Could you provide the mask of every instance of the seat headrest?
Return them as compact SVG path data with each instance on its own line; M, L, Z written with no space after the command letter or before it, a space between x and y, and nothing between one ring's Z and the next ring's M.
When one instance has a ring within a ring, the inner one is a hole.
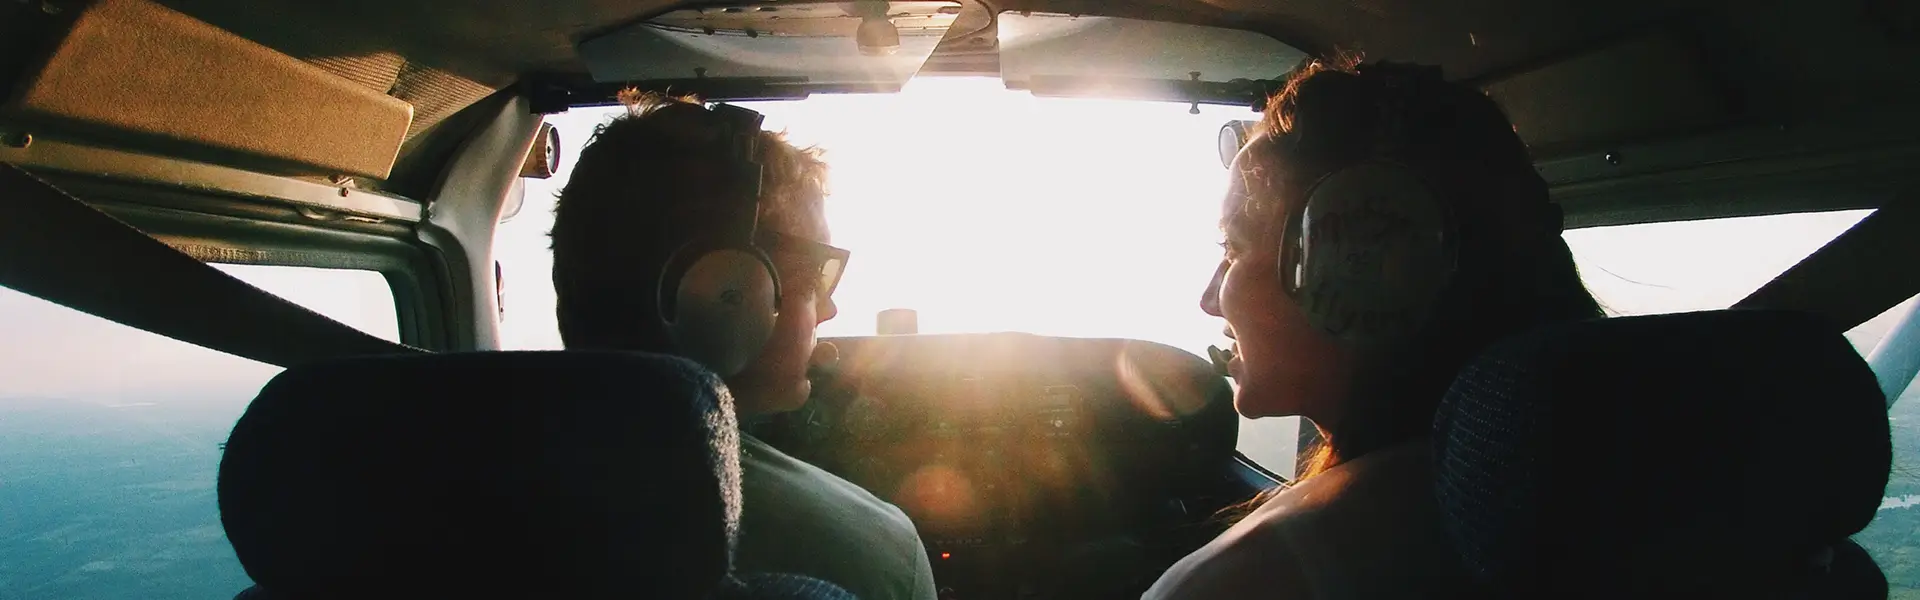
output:
M714 590L728 573L740 507L737 428L730 400L717 378L687 360L652 355L610 352L484 352L354 359L292 368L270 381L235 425L219 467L218 493L222 521L242 566L255 582L278 597L610 597L616 594L695 598Z
M1502 341L1462 371L1435 417L1436 490L1449 534L1470 570L1485 583L1523 597L1590 597L1606 586L1657 587L1676 578L1705 582L1718 573L1765 573L1790 578L1819 569L1818 560L1874 518L1888 478L1892 451L1885 401L1870 369L1837 329L1809 315L1770 311L1718 311L1687 314L1606 319L1553 326Z

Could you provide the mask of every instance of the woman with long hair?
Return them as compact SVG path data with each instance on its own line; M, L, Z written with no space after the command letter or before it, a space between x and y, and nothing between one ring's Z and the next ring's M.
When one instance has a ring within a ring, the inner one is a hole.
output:
M1257 132L1235 160L1222 218L1225 254L1202 298L1202 309L1225 320L1236 347L1228 369L1238 384L1235 406L1247 418L1301 415L1318 427L1321 441L1307 458L1299 479L1249 501L1244 517L1220 537L1174 566L1147 592L1146 598L1264 597L1297 598L1445 597L1464 588L1465 576L1446 548L1432 494L1427 437L1436 408L1458 369L1493 341L1545 323L1601 317L1603 311L1582 284L1561 232L1560 216L1512 124L1485 93L1441 79L1437 68L1346 60L1309 62L1269 102Z

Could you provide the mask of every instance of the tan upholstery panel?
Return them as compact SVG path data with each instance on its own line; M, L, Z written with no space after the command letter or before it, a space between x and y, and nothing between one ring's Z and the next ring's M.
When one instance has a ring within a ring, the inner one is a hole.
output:
M38 74L31 77L17 102L5 111L28 119L80 123L311 167L313 173L387 178L413 119L410 104L146 0L102 0L87 8Z

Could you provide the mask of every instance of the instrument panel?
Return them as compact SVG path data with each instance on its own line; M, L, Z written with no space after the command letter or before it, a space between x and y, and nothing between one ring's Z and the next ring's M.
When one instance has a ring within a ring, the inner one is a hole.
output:
M1066 560L1112 575L1115 548L1131 560L1159 563L1155 537L1211 517L1211 505L1239 500L1217 492L1213 476L1233 457L1237 424L1227 383L1201 358L1169 346L1132 340L1062 338L1009 334L883 336L826 340L840 348L838 366L816 375L813 399L805 408L751 426L752 433L786 452L835 473L900 507L916 523L945 594L951 597L1053 597L1036 578L1072 571ZM1167 548L1167 565L1192 548ZM1133 566L1157 575L1166 564Z

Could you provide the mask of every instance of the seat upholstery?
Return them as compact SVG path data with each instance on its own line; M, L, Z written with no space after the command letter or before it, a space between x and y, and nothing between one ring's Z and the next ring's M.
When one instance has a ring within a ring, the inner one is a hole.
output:
M834 584L814 578L792 574L778 573L762 573L745 575L731 579L711 597L715 600L857 600L852 593Z
M353 359L290 369L269 382L235 425L220 466L218 491L222 520L240 562L265 596L277 598L377 598L476 597L496 598L705 597L726 582L739 512L737 430L730 400L716 378L689 361L652 355L604 352L490 352Z
M1805 314L1770 311L1718 311L1687 314L1598 320L1545 328L1498 343L1462 372L1441 406L1435 422L1436 490L1450 536L1472 573L1499 596L1537 598L1634 597L1877 597L1885 597L1885 580L1869 558L1845 538L1863 529L1876 513L1890 471L1892 450L1884 400L1870 369L1836 328Z

